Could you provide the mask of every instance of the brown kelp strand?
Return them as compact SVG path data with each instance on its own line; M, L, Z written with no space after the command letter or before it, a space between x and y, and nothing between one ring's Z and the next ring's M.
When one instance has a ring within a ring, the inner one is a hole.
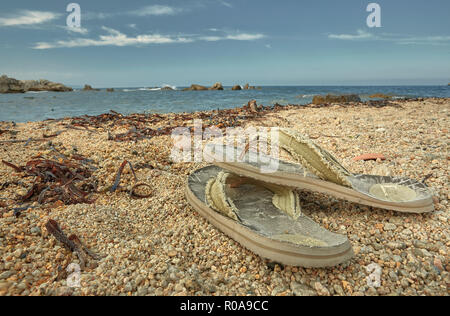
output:
M81 268L85 267L88 256L93 258L95 260L99 260L100 256L94 253L87 248L81 241L77 235L73 234L68 237L66 235L62 230L59 225L55 220L51 219L47 221L45 226L48 232L51 234L60 242L72 252L76 253L80 261Z
M4 164L18 172L24 173L24 177L35 177L34 182L31 188L24 196L17 197L21 202L36 201L40 204L46 204L61 201L66 205L84 203L93 203L88 198L89 194L95 192L95 183L90 169L73 161L66 160L59 162L43 159L36 159L30 161L24 166L19 167L6 161L2 161Z
M110 190L111 193L114 193L119 187L121 179L121 176L127 164L130 168L136 183L131 189L130 192L130 196L137 198L147 198L151 196L152 194L151 186L148 184L139 181L134 170L133 165L129 162L130 161L124 160L120 166L118 171L116 175L115 181L113 185ZM138 188L144 188L144 187L148 189L148 193L143 193L139 192Z

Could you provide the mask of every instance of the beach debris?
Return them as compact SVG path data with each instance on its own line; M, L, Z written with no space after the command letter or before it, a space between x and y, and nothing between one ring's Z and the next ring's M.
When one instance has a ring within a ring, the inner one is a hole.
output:
M424 183L430 178L434 176L433 175L432 173L427 175L426 175L421 182Z
M362 161L376 160L380 159L381 160L386 160L386 157L382 154L374 153L372 154L368 153L370 154L365 154L358 156L352 159L355 161L359 161L364 160Z
M141 198L148 198L154 193L151 191L151 186L145 183L136 183L132 188L130 192L130 194L132 197ZM150 189L150 192L146 194L145 193L141 193L137 191L138 188L142 188L143 187L148 187L146 188Z
M153 193L150 185L139 181L134 170L133 166L129 161L125 160L124 160L120 166L115 179L115 183L113 185L110 190L111 193L114 193L118 188L121 180L121 176L127 164L128 164L132 172L136 184L134 184L130 191L130 195L133 197L140 198L146 198L150 197ZM143 188L144 187L150 189L150 193L141 193L136 189L140 188Z
M121 178L121 176L126 165L128 164L130 167L134 176L135 180L137 180L137 178L133 168L132 164L126 160L124 160L120 166L118 171L116 175L115 182L111 188L110 191L112 193L116 191L119 186Z
M61 201L66 205L84 203L93 203L87 197L90 193L95 191L96 185L92 182L90 169L84 166L66 159L60 162L44 159L37 159L29 161L25 166L17 166L11 163L4 161L2 163L20 173L25 173L24 177L35 177L34 182L31 188L24 196L19 196L19 200L23 202L30 201L36 201L40 204L46 204ZM74 183L82 183L79 189Z
M248 109L252 112L258 112L258 106L256 100L253 100L249 101L247 105Z
M73 234L68 237L66 235L55 220L51 219L47 221L45 226L48 232L52 235L67 248L72 252L76 253L80 261L80 265L83 270L86 266L87 258L90 257L97 261L102 257L98 255L89 250L81 241L77 235Z

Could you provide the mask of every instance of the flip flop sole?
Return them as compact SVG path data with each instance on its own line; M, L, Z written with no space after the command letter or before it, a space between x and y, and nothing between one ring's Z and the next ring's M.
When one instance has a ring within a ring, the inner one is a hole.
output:
M310 190L334 196L337 198L347 200L356 203L384 209L392 210L407 213L421 213L432 212L434 208L432 197L422 199L409 202L392 202L380 200L371 197L356 190L316 178L301 175L300 173L285 172L279 171L272 173L261 173L260 169L249 164L241 163L213 162L216 165L224 169L239 175L270 183L302 189Z
M213 168L220 169L216 167L212 166L197 170L189 176L188 182L186 186L186 196L187 200L198 213L204 217L214 226L243 246L261 257L269 259L287 265L307 267L332 267L351 259L354 255L350 242L347 240L339 245L327 247L318 247L304 246L272 239L257 233L248 227L241 224L222 215L208 207L193 184L197 182L196 175L198 173Z

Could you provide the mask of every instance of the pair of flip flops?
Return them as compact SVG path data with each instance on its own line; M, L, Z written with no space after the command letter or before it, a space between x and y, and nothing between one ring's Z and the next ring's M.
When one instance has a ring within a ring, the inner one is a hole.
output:
M187 200L197 211L215 226L245 247L262 257L289 265L308 267L323 267L334 266L352 258L354 254L350 243L346 236L333 233L323 228L302 213L296 188L316 191L361 204L391 210L410 213L422 213L434 210L431 192L425 184L407 178L353 174L345 168L329 153L304 135L289 129L278 129L278 145L288 152L298 163L294 163L277 159L277 169L269 173L260 171L262 162L250 159L252 152L247 150L241 153L240 162L227 162L224 156L229 147L222 145L213 145L207 151L215 165L197 170L189 176L186 193ZM270 161L271 157L265 157L264 162Z

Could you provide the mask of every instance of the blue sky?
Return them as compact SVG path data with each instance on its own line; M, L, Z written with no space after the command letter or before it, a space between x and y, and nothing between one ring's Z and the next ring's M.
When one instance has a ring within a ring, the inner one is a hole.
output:
M306 0L197 0L123 1L115 0L102 1L72 0L81 6L81 29L73 30L66 27L66 7L71 1L52 0L44 1L16 1L1 1L0 8L0 73L21 79L33 79L44 78L72 85L90 84L99 87L155 86L166 84L185 86L192 83L209 84L219 81L226 85L250 83L256 85L336 85L447 84L450 80L450 0L380 0L376 1L348 0L344 1ZM375 1L381 6L381 28L368 28L366 6Z

